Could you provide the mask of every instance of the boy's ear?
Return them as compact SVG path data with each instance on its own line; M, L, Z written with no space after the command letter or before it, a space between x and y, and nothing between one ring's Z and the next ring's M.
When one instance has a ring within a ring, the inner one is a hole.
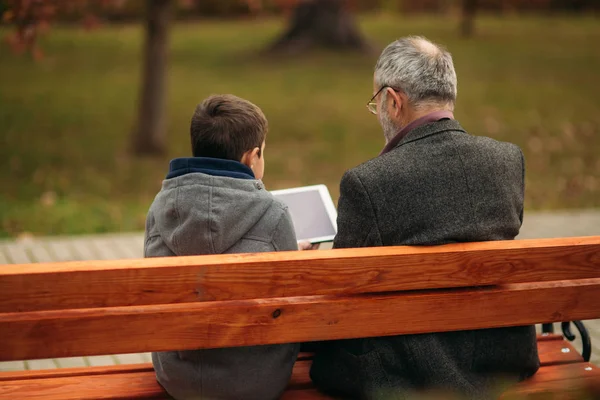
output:
M252 169L254 165L256 159L260 158L260 154L261 150L259 147L256 147L250 150L249 150L243 154L241 161L241 163Z

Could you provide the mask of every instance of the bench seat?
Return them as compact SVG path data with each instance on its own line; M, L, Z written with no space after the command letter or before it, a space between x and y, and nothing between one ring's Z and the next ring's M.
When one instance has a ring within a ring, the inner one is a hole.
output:
M0 398L31 398L48 400L105 399L168 399L169 397L156 381L151 363L100 367L70 368L50 370L7 372L0 374ZM592 386L600 380L600 368L585 362L576 350L559 335L539 335L538 340L538 349L542 366L535 376L514 386L503 395L503 399L524 398L535 396L545 392L560 393L561 397L556 398L566 399L582 388L598 390ZM309 371L312 360L310 353L301 353L296 363L288 389L281 400L333 399L317 391L313 386L309 377Z

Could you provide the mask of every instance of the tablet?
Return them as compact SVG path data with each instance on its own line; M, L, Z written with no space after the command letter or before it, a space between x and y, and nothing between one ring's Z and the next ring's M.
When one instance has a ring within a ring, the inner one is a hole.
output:
M308 241L314 244L324 242L333 241L337 231L336 219L337 215L335 207L329 192L325 185L310 186L288 189L272 191L272 194L288 206L293 222L297 239L299 241Z

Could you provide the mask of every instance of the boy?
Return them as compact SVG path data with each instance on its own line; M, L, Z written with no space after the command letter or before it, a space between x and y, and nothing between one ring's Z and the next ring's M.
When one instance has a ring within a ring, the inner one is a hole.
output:
M286 207L266 191L261 181L264 171L264 155L267 121L263 113L256 105L232 95L216 95L208 98L198 105L192 118L190 131L193 157L171 160L169 172L148 213L145 238L145 257L180 256L207 254L281 251L298 249L291 218ZM161 352L151 354L158 382L176 399L209 399L213 400L240 399L273 400L279 397L287 385L299 348L297 344L286 344L235 348Z

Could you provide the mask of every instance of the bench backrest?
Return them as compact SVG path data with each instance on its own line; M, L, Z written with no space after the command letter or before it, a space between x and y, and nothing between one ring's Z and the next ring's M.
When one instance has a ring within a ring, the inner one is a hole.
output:
M600 237L467 243L430 247L385 247L318 251L161 258L132 260L75 262L0 266L0 360L10 360L204 348L211 348L487 328L583 319L600 318Z

